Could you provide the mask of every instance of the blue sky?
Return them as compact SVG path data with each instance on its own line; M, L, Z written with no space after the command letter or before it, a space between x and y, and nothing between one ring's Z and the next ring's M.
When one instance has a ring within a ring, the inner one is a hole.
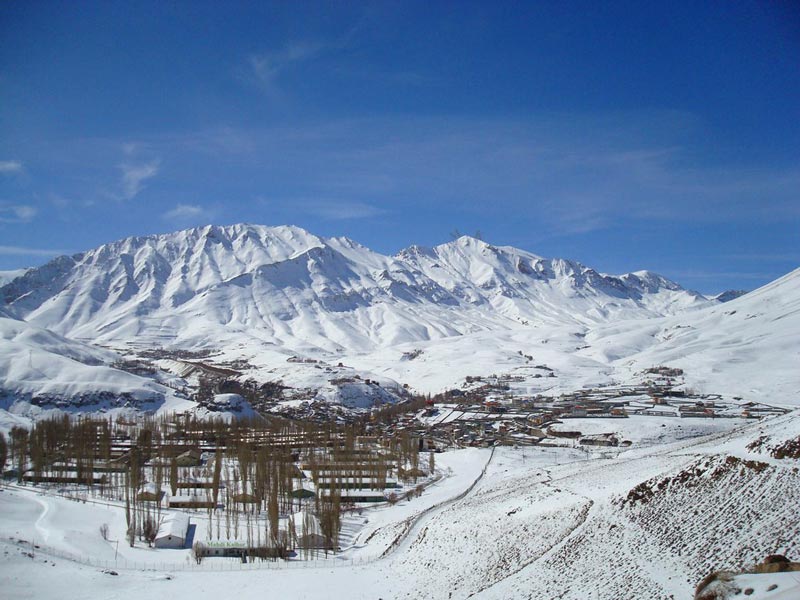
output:
M612 274L648 268L704 292L756 287L800 266L800 8L792 2L618 2L277 3L127 2L5 2L0 12L0 270L41 264L55 254L76 252L127 236L170 231L204 223L296 224L320 235L346 235L380 252L393 253L412 243L431 245L448 241L452 232L480 233L491 243L521 247L541 255L571 258Z

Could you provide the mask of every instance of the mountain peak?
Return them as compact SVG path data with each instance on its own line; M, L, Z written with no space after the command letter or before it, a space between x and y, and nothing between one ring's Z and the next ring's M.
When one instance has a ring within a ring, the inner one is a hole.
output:
M710 299L723 303L736 299L748 293L748 290L726 290L726 291L710 297Z
M667 289L676 291L685 289L678 284L657 273L646 270L640 270L622 275L618 278L633 286L640 290L654 291L658 289Z

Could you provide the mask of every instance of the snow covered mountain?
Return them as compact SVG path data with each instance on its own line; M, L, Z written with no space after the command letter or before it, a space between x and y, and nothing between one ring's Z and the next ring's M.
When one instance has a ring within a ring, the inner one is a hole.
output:
M188 347L210 347L245 336L299 350L366 351L406 342L445 338L481 330L512 327L524 322L590 325L618 318L642 318L659 316L706 303L703 297L646 271L613 278L571 261L543 259L513 248L495 247L467 236L429 250L413 246L394 257L382 256L346 238L324 239L297 228L236 225L225 227L207 226L165 235L124 239L72 257L62 257L24 274L0 289L0 298L8 311L25 320L68 336L89 341Z
M0 271L0 287L19 277L25 274L29 270L25 268L12 270Z
M654 273L642 271L616 277L602 274L577 262L563 259L546 259L512 247L494 246L477 239L465 236L455 241L429 249L414 246L399 253L398 258L412 265L463 302L485 308L490 312L518 321L522 320L555 323L594 324L622 316L660 316L704 304L704 298Z
M792 333L799 330L800 283L797 271L766 287L725 303L708 299L647 270L613 277L566 259L547 259L510 247L494 246L468 236L431 248L412 246L393 256L384 256L345 238L322 238L294 226L270 227L242 224L223 227L207 226L163 235L129 238L28 270L0 288L0 306L15 323L2 334L5 340L18 340L12 329L27 326L94 347L100 345L124 354L159 348L211 352L215 363L244 364L242 375L264 382L280 381L293 389L318 390L318 399L342 397L341 389L331 382L360 376L397 389L405 382L417 390L435 392L462 384L467 376L501 373L517 378L522 394L555 394L632 377L639 370L659 363L687 367L687 383L716 392L753 393L761 399L793 389L798 348ZM32 381L32 373L6 371L0 388L11 389L20 381ZM182 377L187 365L163 360L158 365ZM16 349L9 349L0 361L12 361L21 369ZM538 365L547 365L552 377L536 379Z

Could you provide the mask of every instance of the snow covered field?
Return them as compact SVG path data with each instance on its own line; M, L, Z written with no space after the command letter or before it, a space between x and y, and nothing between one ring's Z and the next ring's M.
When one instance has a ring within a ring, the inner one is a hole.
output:
M616 458L593 458L575 449L496 448L483 478L466 496L451 503L480 475L492 451L484 448L438 454L438 468L447 476L417 499L394 506L368 509L344 523L343 553L311 566L243 566L230 559L206 559L200 567L188 567L188 550L118 549L125 560L151 563L152 571L116 568L117 575L106 574L101 567L75 563L34 549L34 558L27 557L31 540L92 559L113 561L115 545L100 538L99 523L109 522L114 540L125 527L121 510L5 488L0 494L0 531L1 541L0 584L9 597L62 598L62 580L74 582L75 598L133 598L145 594L169 594L179 598L224 596L234 589L240 598L263 597L264 589L298 598L557 598L690 598L696 583L712 569L747 567L773 552L794 556L800 549L800 478L797 459L771 457L766 448L800 436L800 415L795 412L768 420L743 422L723 421L727 426L686 438L673 429L659 444L622 451ZM786 599L800 591L798 580L787 576L775 579ZM408 535L386 552L405 530ZM636 498L632 491L653 490ZM412 517L434 507L418 519Z

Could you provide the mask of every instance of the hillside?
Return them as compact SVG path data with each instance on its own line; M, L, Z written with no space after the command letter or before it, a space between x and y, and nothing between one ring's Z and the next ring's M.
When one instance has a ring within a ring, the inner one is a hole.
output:
M53 332L10 317L0 309L0 408L34 415L41 411L55 408L70 410L104 410L116 408L129 408L153 411L167 404L174 407L185 402L176 397L173 390L150 378L127 372L113 366L121 358L112 352L65 338Z
M465 598L499 599L560 598L567 600L637 598L660 600L691 598L696 585L713 570L745 570L772 553L797 557L800 529L797 440L800 430L796 412L762 422L719 420L714 433L676 440L676 424L667 425L664 440L605 455L581 452L576 448L511 448L453 450L436 456L443 479L416 499L390 507L374 506L344 518L345 541L339 553L305 563L297 557L290 561L242 564L239 558L211 558L198 565L186 559L192 550L118 546L119 560L113 539L122 537L126 525L122 504L76 502L53 494L37 495L31 487L10 488L0 496L4 519L0 568L12 596L28 593L53 599L61 594L57 581L66 577L123 599L162 593L167 589L177 598L217 598L235 585L241 598L262 597L266 585L297 598L339 597L345 588L352 599ZM777 583L776 598L794 598L798 589L796 579L769 578ZM199 536L205 535L207 516L201 510L191 515ZM99 522L110 523L113 540L105 542L96 529ZM653 418L638 417L646 428Z
M763 287L725 303L661 319L625 322L596 328L586 338L591 347L579 352L582 356L608 362L623 372L633 372L652 365L665 364L683 368L690 373L689 384L702 392L712 392L753 397L769 402L800 405L800 345L797 334L800 330L800 268Z

